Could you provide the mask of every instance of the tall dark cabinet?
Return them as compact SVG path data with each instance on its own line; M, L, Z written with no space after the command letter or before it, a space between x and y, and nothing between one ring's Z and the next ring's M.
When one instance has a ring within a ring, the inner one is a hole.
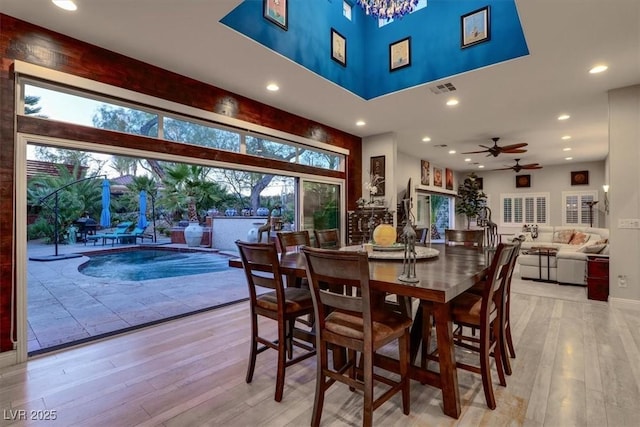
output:
M593 255L588 255L587 268L587 285L588 299L604 301L608 301L609 291L609 256Z

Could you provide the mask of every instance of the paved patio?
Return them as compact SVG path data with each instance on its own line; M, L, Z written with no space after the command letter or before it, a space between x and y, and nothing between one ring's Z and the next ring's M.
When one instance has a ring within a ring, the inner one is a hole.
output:
M80 273L77 268L89 259L86 255L78 258L50 261L28 261L27 269L28 309L28 350L30 354L36 354L103 337L182 316L206 310L248 298L247 286L243 271L239 269L211 273L141 281L119 281L112 279L90 277ZM58 245L58 254L87 253L112 249L111 245L97 245L78 243L73 245ZM54 246L35 242L28 242L28 256L54 255ZM172 244L165 240L162 246L186 248L186 245ZM115 244L114 249L145 245ZM228 251L219 253L231 255Z

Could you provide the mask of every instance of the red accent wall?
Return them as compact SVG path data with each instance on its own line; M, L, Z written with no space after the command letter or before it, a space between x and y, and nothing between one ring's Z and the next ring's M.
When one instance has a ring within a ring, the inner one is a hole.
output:
M326 172L326 176L339 176L347 178L347 201L350 208L355 207L355 201L361 193L361 138L204 83L89 44L0 13L0 141L0 352L12 349L10 333L10 311L12 290L15 286L14 276L15 265L12 253L16 243L13 225L15 220L21 221L26 219L15 218L13 193L15 166L14 161L15 133L19 131L139 149L143 145L146 150L162 152L172 151L189 156L202 156L202 149L163 143L154 140L153 144L139 136L128 136L102 130L73 125L52 125L45 120L23 117L18 122L18 129L14 129L15 79L13 72L14 59L187 105L221 114L351 150L347 160L346 173ZM234 160L243 159L232 153L218 152L211 154L212 158ZM308 166L290 165L287 170L309 172Z

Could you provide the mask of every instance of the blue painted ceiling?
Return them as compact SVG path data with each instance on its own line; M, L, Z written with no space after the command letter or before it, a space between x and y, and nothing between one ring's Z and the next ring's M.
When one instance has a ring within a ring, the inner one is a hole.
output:
M428 0L428 6L380 28L376 19L366 15L359 7L354 5L351 21L343 16L343 0L288 0L288 26L287 31L263 17L263 0L246 0L220 21L224 24L366 100L530 54L529 53L514 0ZM490 7L490 40L465 48L461 48L461 17L486 6ZM411 36L411 65L390 72L389 45ZM331 59L331 28L346 38L346 67Z

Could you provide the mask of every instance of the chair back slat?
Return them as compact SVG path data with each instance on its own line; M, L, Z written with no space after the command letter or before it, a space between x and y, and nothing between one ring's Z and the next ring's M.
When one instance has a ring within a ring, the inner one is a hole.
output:
M363 307L362 298L342 294L327 290L320 290L319 294L322 304L336 309L356 313L362 313Z
M277 235L280 246L280 248L283 253L287 252L289 248L294 247L306 246L310 246L310 235L308 230L300 230L302 231L282 232L278 232Z
M314 233L317 247L327 249L339 249L341 245L340 242L339 232L337 228L332 228L334 229L314 230Z

